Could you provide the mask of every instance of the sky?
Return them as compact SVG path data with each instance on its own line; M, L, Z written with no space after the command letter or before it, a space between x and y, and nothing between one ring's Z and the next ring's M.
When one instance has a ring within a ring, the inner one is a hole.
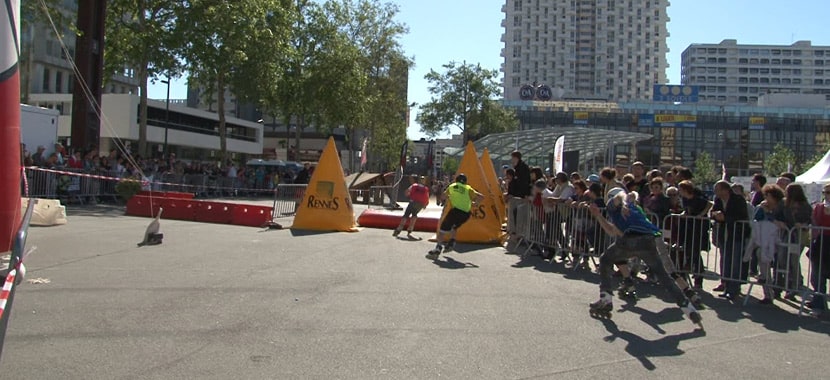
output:
M672 0L668 10L670 20L668 24L669 36L667 40L669 49L667 74L669 83L680 83L680 57L684 49L693 43L718 43L725 39L736 39L738 43L757 44L788 44L800 40L811 40L814 45L830 45L830 35L825 28L830 8L830 0ZM503 15L500 10L505 0L396 0L401 9L397 19L409 27L409 33L401 37L401 43L406 54L415 60L415 68L410 72L408 98L409 103L425 104L431 99L424 76L432 69L440 71L442 65L452 61L474 63L480 63L484 68L499 69L503 61L500 55L503 44L501 40ZM171 99L186 99L186 78L181 78L171 83ZM415 119L418 112L417 107L412 110L408 138L415 139L425 137ZM166 95L166 84L150 84L149 98L164 99Z

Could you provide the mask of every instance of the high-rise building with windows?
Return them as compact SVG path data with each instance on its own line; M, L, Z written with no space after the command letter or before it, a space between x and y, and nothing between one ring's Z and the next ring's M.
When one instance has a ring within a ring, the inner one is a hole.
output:
M21 29L21 98L27 102L31 94L71 94L74 86L74 73L70 59L74 59L76 41L75 32L67 25L58 25L64 29L59 31L62 35L58 36L50 24L43 22L24 22ZM114 74L104 85L103 93L137 94L138 82L133 69L126 68L123 72ZM74 20L77 16L77 0L65 0L60 3L59 10L67 20ZM64 115L68 115L71 110L65 108L62 103L52 104Z
M653 85L666 83L667 23L669 19L666 12L669 5L669 0L506 0L502 10L505 15L502 25L506 31L502 37L504 62L502 66L504 97L508 100L528 99L528 85L548 85L553 97L596 99L621 101L651 98ZM542 93L541 100L546 100L548 94Z
M682 52L681 79L682 84L699 85L699 98L701 102L729 104L740 103L755 103L761 94L771 93L823 94L830 101L830 46L812 46L811 41L798 41L790 45L753 45L739 44L733 39L728 39L716 44L692 44Z

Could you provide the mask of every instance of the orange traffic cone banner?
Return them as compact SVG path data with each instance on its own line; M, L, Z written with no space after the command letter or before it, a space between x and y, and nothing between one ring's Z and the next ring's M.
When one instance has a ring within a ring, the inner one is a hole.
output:
M298 208L291 228L301 230L356 232L354 209L350 197L338 153L333 138L330 138L311 177L302 201Z
M499 180L487 148L484 148L480 161L483 170L491 192L495 198L499 219L502 223L506 222L507 211L503 193L499 184Z
M469 142L466 147L456 175L463 173L467 176L467 184L484 195L484 199L472 207L470 219L460 227L457 232L456 241L463 243L500 243L502 238L501 227L502 223L499 214L497 202L486 178L473 143ZM449 212L451 204L444 209L444 217Z

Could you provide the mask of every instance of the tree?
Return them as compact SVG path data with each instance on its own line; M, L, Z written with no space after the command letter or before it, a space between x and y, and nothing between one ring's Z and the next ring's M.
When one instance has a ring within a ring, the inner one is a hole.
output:
M459 160L454 157L445 156L442 162L441 167L443 174L452 176L457 172L459 165Z
M500 85L497 81L499 71L486 69L479 65L451 62L442 66L445 72L441 73L431 70L425 77L430 83L429 91L433 97L429 102L423 105L417 119L421 126L421 130L432 137L444 131L448 131L454 126L460 128L465 143L472 137L486 131L505 131L515 124L514 118L493 99L501 95Z
M826 143L818 148L817 152L812 156L806 159L797 166L797 171L802 172L808 170L821 160L830 149L830 143Z
M125 70L134 68L139 87L139 129L138 150L139 154L147 154L147 120L148 80L157 80L160 76L175 77L181 74L182 66L179 55L183 42L176 30L178 8L183 2L171 0L109 0L107 8L108 15L106 22L105 74L108 80L117 75L124 75Z
M372 0L342 0L327 2L326 9L338 19L337 23L348 39L361 53L359 63L366 80L365 85L359 96L358 106L350 108L352 123L343 124L349 132L361 124L369 131L370 139L369 149L374 163L384 167L395 166L399 158L399 150L406 137L407 97L408 76L412 61L404 55L399 38L409 31L407 27L395 20L399 11L398 5Z
M693 176L694 176L696 182L700 185L707 185L712 184L721 178L717 173L715 169L715 164L711 155L708 152L704 151L698 154L694 164Z
M193 83L204 87L203 95L216 96L220 150L220 157L223 163L227 160L227 132L225 116L225 92L231 90L256 91L256 85L272 79L263 67L267 67L269 60L258 61L251 58L269 56L273 59L286 54L289 34L295 16L289 0L249 0L243 1L221 0L190 0L184 2L177 17L177 32L184 40L183 55ZM243 96L257 97L255 93Z
M793 151L781 143L777 143L774 147L772 153L767 156L764 162L765 169L768 174L772 176L778 176L778 174L791 170L795 167L797 160L796 156Z

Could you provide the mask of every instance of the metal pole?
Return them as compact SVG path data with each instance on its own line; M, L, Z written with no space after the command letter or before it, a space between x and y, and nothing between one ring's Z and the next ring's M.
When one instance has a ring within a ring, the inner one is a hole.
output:
M162 82L167 84L166 103L164 134L163 157L168 160L169 151L168 150L168 141L169 119L170 92L170 79L169 75L167 80Z

